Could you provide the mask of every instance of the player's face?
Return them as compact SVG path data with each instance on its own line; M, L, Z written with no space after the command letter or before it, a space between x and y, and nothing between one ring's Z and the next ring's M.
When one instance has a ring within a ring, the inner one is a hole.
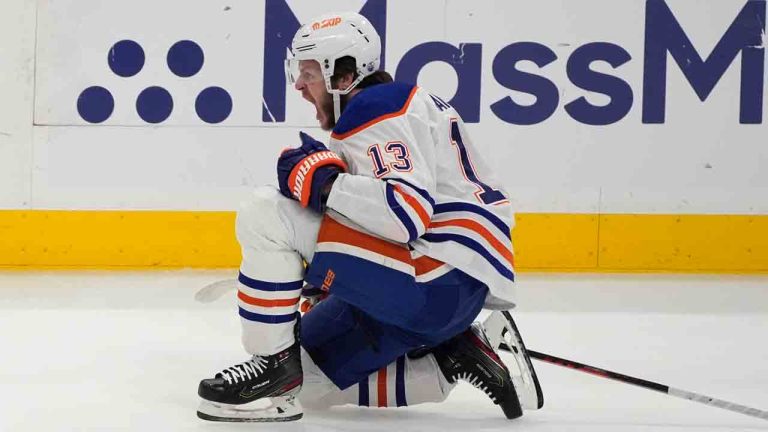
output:
M303 98L313 104L316 109L316 118L324 130L330 130L334 127L333 108L333 100L331 96L327 91L320 66L318 62L313 60L303 60L299 62L299 75L295 85L296 90L300 91Z

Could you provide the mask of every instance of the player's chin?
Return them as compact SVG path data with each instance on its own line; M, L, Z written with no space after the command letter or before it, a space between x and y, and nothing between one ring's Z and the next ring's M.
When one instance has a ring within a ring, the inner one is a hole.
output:
M331 131L336 124L332 121L332 117L326 113L322 111L318 111L316 118L319 123L321 128L325 131Z
M335 125L326 118L320 121L320 126L322 130L327 131L331 131Z

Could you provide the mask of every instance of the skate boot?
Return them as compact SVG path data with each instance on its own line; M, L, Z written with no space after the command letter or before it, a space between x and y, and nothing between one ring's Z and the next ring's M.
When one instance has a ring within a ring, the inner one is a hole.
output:
M449 382L454 383L458 380L463 380L486 393L495 404L499 405L507 418L512 419L522 416L522 410L515 388L508 370L488 340L481 325L475 322L469 329L436 347L431 349L440 369Z
M508 365L509 371L518 394L522 407L527 410L536 410L542 408L544 402L542 390L534 368L517 327L509 311L493 311L483 323L487 337L494 349L498 349L512 355L514 362Z
M211 379L202 380L199 385L198 394L203 399L197 412L198 417L205 420L229 422L269 422L299 420L304 414L296 396L301 388L303 380L299 342L283 351L269 356L255 356L250 360L224 370Z

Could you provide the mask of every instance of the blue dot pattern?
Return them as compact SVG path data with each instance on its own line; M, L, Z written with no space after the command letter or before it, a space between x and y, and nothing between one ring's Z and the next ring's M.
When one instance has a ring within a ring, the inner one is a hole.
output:
M169 50L167 56L167 63L170 70L179 77L190 77L196 74L202 69L204 61L204 54L202 48L195 42L188 40L182 40L174 44Z
M145 89L140 93L137 99L136 106L137 112L144 121L154 124L160 123L166 120L170 115L173 110L173 99L168 91L161 87L153 86Z
M137 42L130 40L121 40L112 46L108 53L108 63L111 70L117 75L123 77L130 77L139 73L143 68L145 61L145 55L143 49Z
M200 119L208 123L214 124L222 122L228 118L232 110L233 105L231 96L227 91L220 87L208 87L201 92L196 99L195 108Z
M92 123L102 123L110 117L114 109L114 99L111 93L105 88L98 86L92 86L82 91L77 100L77 108L80 115L85 121Z
M233 109L233 98L224 88L212 86L200 91L195 102L195 109L199 118L206 123L215 124L223 122L230 116ZM119 77L131 77L137 75L143 68L146 60L144 50L140 44L132 40L126 39L115 43L108 52L108 66ZM203 49L196 42L189 40L181 40L171 46L167 55L167 64L172 73L183 78L194 76L201 71L205 61ZM110 118L113 113L115 104L114 98L110 91L101 86L91 86L82 91L77 100L77 109L82 119L90 123L101 123ZM136 110L141 119L148 123L154 124L161 123L169 118L174 108L173 96L163 87L153 86L145 89L140 93L136 101Z

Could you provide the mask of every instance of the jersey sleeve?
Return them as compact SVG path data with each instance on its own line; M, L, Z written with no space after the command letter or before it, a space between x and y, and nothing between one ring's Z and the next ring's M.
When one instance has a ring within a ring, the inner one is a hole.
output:
M419 120L405 115L381 122L338 143L348 158L358 161L358 172L339 175L331 190L327 205L366 230L383 238L400 243L408 243L422 236L429 226L433 215L435 202L432 197L435 190L435 146L427 125ZM382 168L380 178L376 177L376 167Z

